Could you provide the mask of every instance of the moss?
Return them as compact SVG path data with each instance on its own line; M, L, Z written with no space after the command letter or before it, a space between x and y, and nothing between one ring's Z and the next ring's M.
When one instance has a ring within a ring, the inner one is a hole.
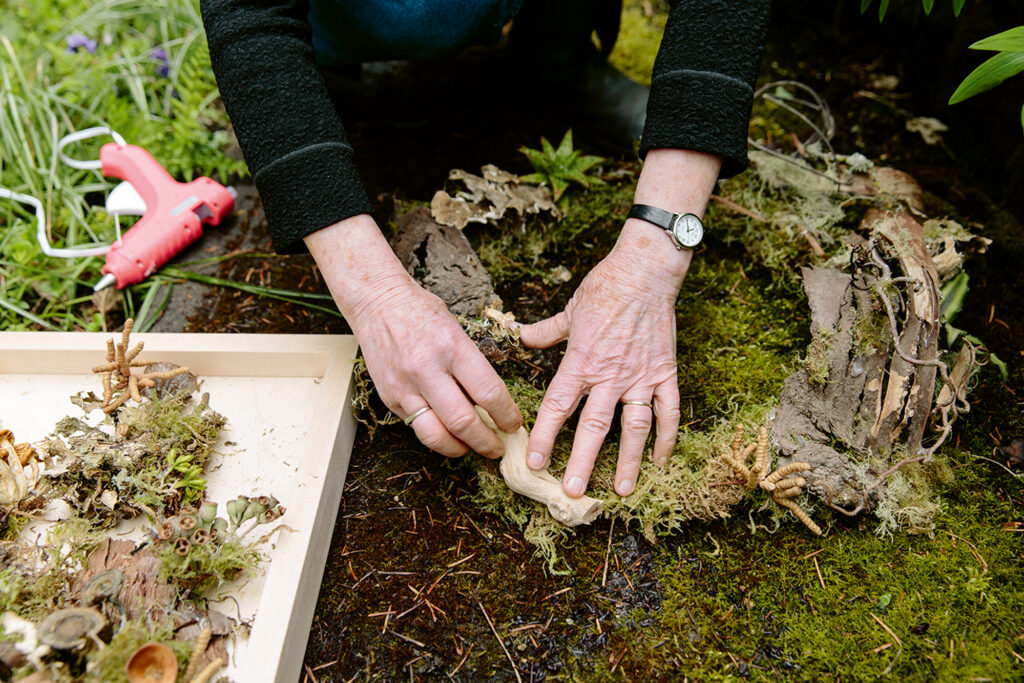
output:
M815 333L807 350L806 356L803 362L808 374L808 382L815 386L823 386L828 382L829 372L829 356L835 337L834 330L821 329Z
M243 542L232 534L226 534L222 538L203 545L192 544L186 555L179 555L171 543L163 543L158 547L157 556L160 561L160 580L169 580L178 586L194 600L201 601L205 598L206 593L228 581L236 578L243 572L257 566L261 559L261 554L256 548Z
M656 572L665 595L662 605L644 615L653 622L648 628L619 631L611 650L627 652L617 667L626 677L674 671L696 680L719 680L742 676L760 679L783 677L801 680L868 680L886 674L897 680L1010 680L1021 664L1015 655L1017 639L1024 630L1024 594L1017 589L1017 578L1024 565L1017 538L1001 529L999 522L1017 517L1013 503L993 491L984 473L972 467L945 491L951 503L936 515L934 535L883 539L864 528L845 529L819 540L805 533L765 535L745 533L740 520L697 527L660 552ZM607 678L607 664L599 657L595 678Z
M664 29L667 17L667 9L661 2L653 3L659 7L647 17L642 0L629 0L623 4L619 34L613 50L608 60L621 71L636 81L646 85L650 84L654 62ZM646 4L651 8L651 3Z
M149 643L156 642L165 644L175 652L180 670L184 670L190 653L190 644L175 640L173 626L170 622L158 622L128 621L122 625L106 647L91 658L89 670L84 679L87 683L127 683L128 679L125 669L126 664L136 650Z

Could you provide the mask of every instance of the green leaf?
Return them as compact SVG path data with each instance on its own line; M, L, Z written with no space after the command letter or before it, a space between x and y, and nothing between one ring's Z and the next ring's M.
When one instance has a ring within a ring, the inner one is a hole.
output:
M934 0L923 0L923 5L926 15L930 15L930 13L933 8L934 4Z
M987 90L997 85L1006 79L1024 70L1024 53L1001 52L983 63L968 75L958 87L949 100L949 104L955 104Z
M966 272L961 272L942 286L941 291L942 302L940 309L940 314L943 320L951 323L962 309L965 298L969 290L969 278Z
M872 2L872 0L861 0L861 3L860 10L862 14L866 12L866 11L870 6Z
M994 353L989 353L989 361L998 368L1001 374L1001 376L1004 382L1008 381L1008 370L1006 364Z
M882 22L887 11L889 4L889 0L881 0L879 5L879 9L878 18L880 23Z
M948 347L952 347L956 341L964 332L964 331L948 323L945 324L946 336L946 342Z
M552 157L556 156L555 150L551 144L546 138L542 136L541 139L543 154L548 157Z
M970 49L985 50L992 50L1008 52L1024 52L1024 26L1020 26L985 38L970 45Z
M558 201L568 187L568 181L556 176L551 178L553 195L554 201Z
M967 0L953 0L953 6L954 16L958 17L964 6Z
M560 156L569 156L573 151L573 143L572 128L568 129L560 143L557 153Z

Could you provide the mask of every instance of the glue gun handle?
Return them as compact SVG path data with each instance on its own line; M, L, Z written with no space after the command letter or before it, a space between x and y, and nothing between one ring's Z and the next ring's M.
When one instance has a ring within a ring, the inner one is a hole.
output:
M118 289L141 281L202 234L200 219L190 210L172 218L162 215L141 218L122 238L114 243L107 255L103 272L115 275Z
M171 197L166 191L175 189L179 185L154 158L143 148L131 144L121 145L109 143L102 146L100 151L101 171L105 176L118 178L130 183L142 198L148 209L156 207L162 194Z

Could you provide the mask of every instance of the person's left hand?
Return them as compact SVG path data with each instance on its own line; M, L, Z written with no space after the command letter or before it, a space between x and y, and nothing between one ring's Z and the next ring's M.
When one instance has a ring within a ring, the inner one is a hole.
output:
M556 436L584 395L589 395L580 417L570 457L563 479L563 489L573 498L584 494L597 456L610 429L617 402L624 401L650 402L654 406L623 404L622 431L614 490L624 497L634 490L653 416L657 421L653 457L656 464L665 464L674 446L680 418L676 363L675 301L693 254L688 250L678 251L656 228L629 218L614 249L584 279L563 312L545 320L520 327L521 340L527 347L546 348L568 339L565 355L544 397L530 437L528 463L533 470L547 466Z

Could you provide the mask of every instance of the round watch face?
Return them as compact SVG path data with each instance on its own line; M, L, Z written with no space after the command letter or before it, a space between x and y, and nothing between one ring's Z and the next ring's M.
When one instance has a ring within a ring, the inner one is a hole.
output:
M673 233L680 245L686 248L692 248L696 246L701 242L704 231L703 226L700 220L696 215L690 214L686 214L679 217L673 227Z

